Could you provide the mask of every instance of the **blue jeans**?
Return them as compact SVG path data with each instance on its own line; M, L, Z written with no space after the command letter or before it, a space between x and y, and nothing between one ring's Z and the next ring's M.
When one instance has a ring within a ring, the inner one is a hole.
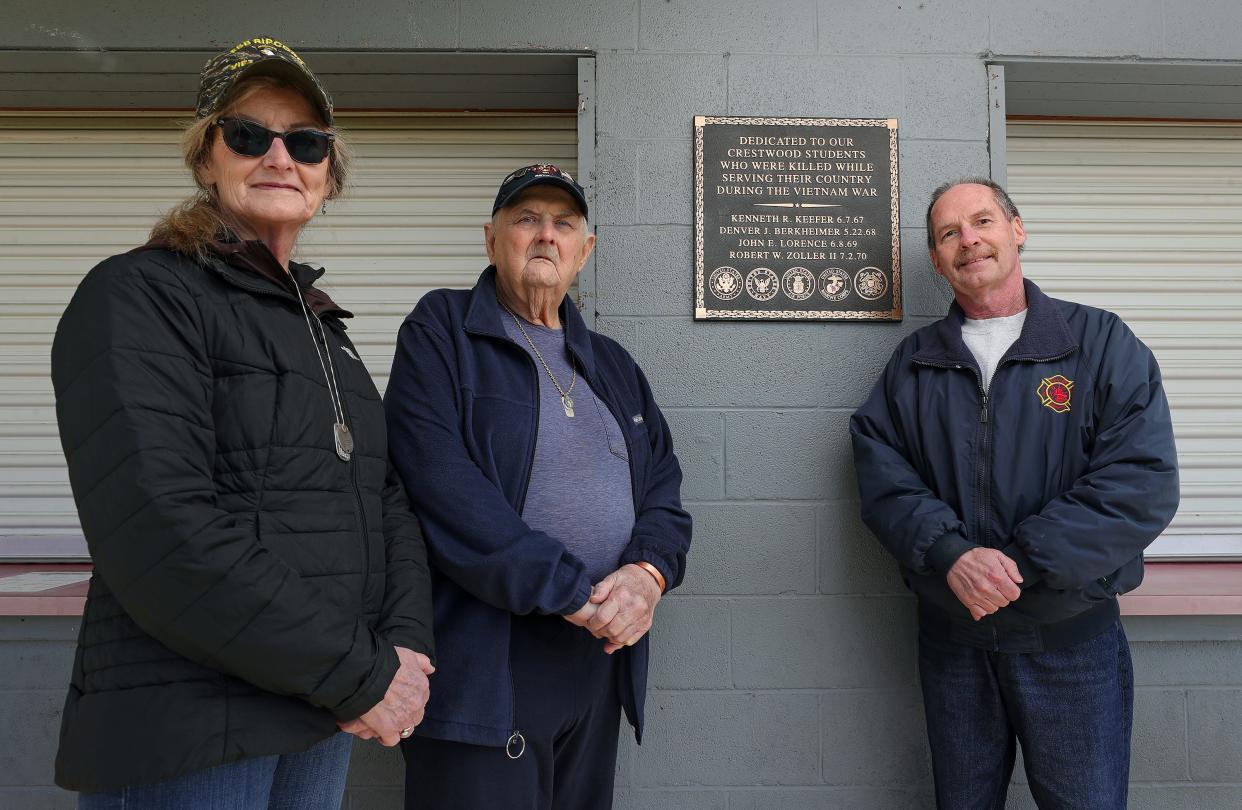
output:
M1039 807L1060 810L1125 810L1127 797L1133 702L1133 680L1129 646L1119 621L1101 634L1068 648L1035 653L992 652L945 641L920 632L919 662L938 807L948 810L1004 810L1017 742L1021 744L1031 792Z
M345 785L353 737L344 733L338 733L301 753L254 757L190 773L161 782L98 793L82 793L79 797L79 810L339 810Z

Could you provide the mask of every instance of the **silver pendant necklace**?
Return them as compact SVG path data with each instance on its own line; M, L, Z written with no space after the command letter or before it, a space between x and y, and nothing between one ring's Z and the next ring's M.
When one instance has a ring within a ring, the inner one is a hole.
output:
M346 423L343 405L325 332L320 318L316 315L313 320L318 329L320 339L316 340L315 331L311 324L312 319L301 291L290 271L285 268L294 284L295 290L328 388L333 409L333 435L336 454L343 462L349 462L355 446L351 431ZM319 349L321 340L323 345L323 350Z
M519 317L501 301L502 306L510 315L547 374L559 394L564 411L569 419L575 417L574 402L570 395L576 381L576 362L570 353L570 362L572 371L571 382L568 389L562 389L558 381L537 347L526 331Z

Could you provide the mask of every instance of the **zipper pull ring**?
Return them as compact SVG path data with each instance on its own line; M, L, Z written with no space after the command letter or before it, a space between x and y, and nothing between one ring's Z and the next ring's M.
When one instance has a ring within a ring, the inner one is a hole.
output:
M526 742L520 731L515 729L505 745L505 752L508 757L513 760L519 759L524 753L526 746Z

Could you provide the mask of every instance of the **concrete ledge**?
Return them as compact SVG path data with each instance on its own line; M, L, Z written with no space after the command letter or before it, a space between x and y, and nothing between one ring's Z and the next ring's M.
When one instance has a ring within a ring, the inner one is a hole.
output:
M1242 615L1242 564L1234 562L1148 562L1143 584L1134 591L1121 597L1119 601L1122 614L1134 616L1217 615Z
M30 590L10 592L0 592L0 616L81 616L83 612L89 583L83 582L42 590ZM66 573L91 572L92 566L86 563L62 564L0 564L0 581L22 574L41 573Z
M1129 616L1223 616L1242 615L1242 562L1148 562L1144 583L1133 592L1123 595L1119 601L1122 614ZM81 616L89 583L83 582L42 591L0 593L0 616ZM91 571L90 564L0 564L0 579L27 573L62 573Z

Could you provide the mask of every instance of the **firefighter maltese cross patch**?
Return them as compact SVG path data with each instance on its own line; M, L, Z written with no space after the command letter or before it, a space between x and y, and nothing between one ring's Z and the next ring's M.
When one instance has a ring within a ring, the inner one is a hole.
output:
M1074 383L1061 375L1055 375L1042 380L1036 392L1042 404L1057 413L1065 413L1070 411L1072 390Z

